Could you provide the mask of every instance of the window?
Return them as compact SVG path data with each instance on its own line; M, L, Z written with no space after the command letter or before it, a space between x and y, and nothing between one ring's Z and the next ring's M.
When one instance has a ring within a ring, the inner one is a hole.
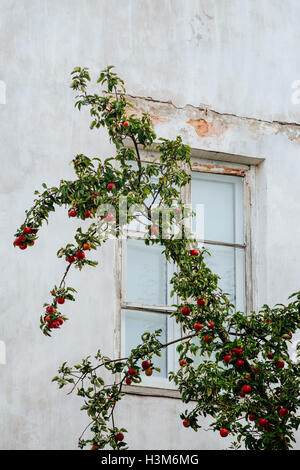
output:
M230 301L235 305L237 310L245 311L245 258L244 213L244 178L239 176L225 175L211 173L193 172L191 187L192 208L196 212L196 206L202 204L204 209L204 245L212 255L207 257L206 262L213 272L220 276L220 286L224 292L229 294Z
M245 280L246 247L244 178L249 167L244 166L245 171L236 171L236 174L213 173L210 169L198 170L199 166L194 165L190 187L184 191L184 202L191 205L195 212L200 204L204 210L204 229L202 242L212 256L207 256L207 264L220 278L219 286L225 291L238 310L245 311L246 303ZM147 330L152 332L157 329L162 329L161 342L166 343L181 336L180 326L169 315L174 309L171 304L177 303L177 299L170 297L170 280L174 271L174 266L167 262L159 245L146 246L143 240L139 240L137 234L132 230L130 239L122 241L122 260L121 327L121 354L127 356L131 349L141 342L141 334ZM178 360L175 346L163 350L162 357L157 359L155 363L161 370L160 374L156 372L150 377L145 377L141 384L145 386L169 388L168 371L178 369ZM195 221L192 228L195 230Z
M170 296L170 280L173 274L174 266L167 262L162 252L163 248L159 245L146 246L143 240L132 238L123 241L123 270L122 295L121 330L122 353L127 357L131 350L141 342L141 335L146 331L153 332L158 329L162 330L160 341L165 344L174 339L180 337L180 327L169 314L175 309L170 306L177 301ZM175 370L177 366L175 346L162 350L162 357L153 356L155 366L160 367L160 373L156 372L150 377L144 376L142 385L150 385L160 387L170 387L168 379L168 371Z

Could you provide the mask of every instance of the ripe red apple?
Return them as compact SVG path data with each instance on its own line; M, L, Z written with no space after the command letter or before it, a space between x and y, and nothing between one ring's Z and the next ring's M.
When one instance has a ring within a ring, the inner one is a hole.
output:
M271 353L267 353L267 358L269 359L273 359L273 354Z
M27 244L19 244L19 248L22 250L26 249L27 248Z
M31 228L29 227L25 227L23 231L25 232L23 233L30 234L31 232Z
M244 361L245 360L239 359L235 362L235 366L238 368L242 368L244 365Z
M182 424L183 424L184 427L189 427L190 425L190 421L188 419L184 419Z
M131 385L132 381L132 379L128 377L126 377L125 381L127 385Z
M258 425L261 427L267 427L268 423L268 420L264 418L260 418L258 422Z
M243 352L243 349L242 348L238 348L238 347L233 350L234 355L239 356L239 357L242 356Z
M279 411L279 415L282 417L287 416L289 412L286 408L281 408Z
M60 316L57 320L60 325L61 325L65 322L64 321Z
M52 306L48 306L46 309L47 312L50 313L55 313L55 308Z
M85 254L84 251L80 250L76 252L76 258L79 260L81 260L85 258Z
M76 260L75 256L68 256L70 257L66 257L66 261L70 263L76 262L74 261Z
M151 368L149 368L145 370L145 374L148 376L150 376L154 373L153 372Z
M62 297L58 297L57 299L57 303L60 304L64 304L65 300L66 299Z
M46 322L49 322L50 320L50 316L47 316L45 319Z
M187 364L187 362L183 359L179 361L179 364L181 367Z
M119 441L122 441L124 438L124 434L123 433L119 433L116 435L116 439Z
M110 182L107 186L107 190L110 191L115 187L115 184L111 182L111 184Z
M149 369L151 365L151 364L148 360L144 360L146 361L143 361L141 365L142 365L143 370Z
M207 343L211 343L213 340L214 339L209 336L207 334L204 338L204 341Z
M14 241L14 243L13 241L14 246L18 246L20 243L19 237L17 237Z
M198 256L199 254L198 250L194 249L191 249L193 250L189 250L191 251L189 252L191 256Z
M258 417L254 414L250 414L248 417L250 421L255 421L257 418Z
M206 300L203 298L199 298L201 299L197 299L197 304L198 306L202 306L206 305Z
M215 327L215 326L214 322L210 321L208 321L209 326L207 327L210 329L216 328Z
M221 438L222 437L227 437L229 433L229 432L226 428L222 428L220 431Z
M200 323L195 323L193 327L195 331L198 331L202 329L203 327L204 326Z
M241 393L247 394L251 393L252 389L250 385L243 385L241 391L243 392Z
M228 364L232 358L233 357L229 354L226 354L223 359L226 364Z
M186 316L190 314L191 310L189 307L184 307L181 309L181 313Z
M70 218L71 217L76 217L77 215L77 213L75 209L71 209L68 214Z
M91 214L90 210L86 210L85 213L85 218L89 218L91 215Z
M123 125L124 127L128 127L129 124L128 121L124 121Z
M128 373L128 375L133 376L135 376L137 372L134 368L129 368Z
M284 368L285 364L284 361L278 361L275 363L275 367L279 369Z

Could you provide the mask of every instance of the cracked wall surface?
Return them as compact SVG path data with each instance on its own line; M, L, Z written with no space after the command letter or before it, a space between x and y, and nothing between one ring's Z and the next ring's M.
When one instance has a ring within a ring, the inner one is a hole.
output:
M44 181L50 186L75 177L69 164L74 155L81 153L104 158L115 154L105 131L90 131L88 112L74 110L74 95L70 87L70 73L74 66L88 66L94 79L103 67L113 63L126 83L130 100L136 113L149 112L158 135L169 139L181 134L185 143L191 146L198 164L222 172L221 159L228 159L226 172L245 171L240 163L254 164L255 184L251 197L253 240L253 276L255 283L255 304L286 302L289 294L299 289L300 270L299 223L300 199L300 105L292 101L293 82L300 78L300 57L296 46L299 34L300 4L299 0L225 0L129 0L125 3L118 0L7 0L1 4L0 27L0 83L5 84L5 100L0 98L0 153L1 157L0 254L3 267L1 281L1 317L0 340L5 342L6 364L0 364L0 449L72 449L87 422L78 397L68 397L50 382L63 361L76 362L100 348L110 357L114 354L114 313L116 309L116 278L112 263L114 247L110 242L96 257L100 262L98 269L72 273L69 283L79 291L76 303L65 306L64 312L72 320L50 340L39 334L39 319L43 302L49 298L49 290L58 280L64 269L64 262L55 258L56 251L74 238L75 221L67 219L63 209L50 216L50 225L41 230L34 250L18 251L11 246L15 229L24 219L24 210L32 204L34 190ZM186 408L177 399L127 396L119 412L119 423L129 430L128 442L132 448L161 449L221 449L230 444L209 432L183 429L178 414Z

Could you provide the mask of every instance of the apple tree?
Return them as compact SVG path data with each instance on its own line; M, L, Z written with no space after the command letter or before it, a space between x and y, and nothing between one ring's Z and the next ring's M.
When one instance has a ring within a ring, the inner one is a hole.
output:
M229 435L235 438L233 449L241 445L250 450L289 450L295 441L294 434L299 425L297 410L299 403L299 366L289 353L289 342L299 326L300 306L300 292L292 294L287 305L263 306L260 311L247 314L237 311L218 284L219 278L205 264L206 249L199 247L184 221L186 215L180 195L181 189L189 182L190 150L178 136L175 140L157 139L149 115L145 114L139 117L131 113L123 82L110 66L100 73L97 83L101 90L100 94L88 92L89 69L77 67L72 73L72 87L77 93L75 105L79 110L84 106L89 109L91 118L90 129L106 128L111 141L116 146L116 156L103 161L81 154L74 157L73 162L76 177L73 181L61 180L57 187L48 187L43 183L43 191L37 191L32 208L27 211L25 221L17 231L14 245L22 250L34 245L40 229L56 206L65 206L68 217L91 221L88 230L78 228L72 241L58 251L57 256L65 258L66 268L60 282L51 289L51 298L44 304L40 322L41 331L47 336L64 327L68 319L63 313L63 303L75 300L75 290L66 284L68 274L74 267L80 270L98 264L89 257L92 251L103 245L110 236L121 237L129 220L143 217L146 227L144 242L148 245L159 244L167 260L176 264L176 271L171 281L174 293L180 300L173 315L181 326L182 336L164 345L160 339L161 331L146 332L127 358L110 359L100 350L73 366L63 363L54 379L60 388L69 385L83 400L83 409L91 420L79 439L79 447L126 449L125 430L115 422L115 410L124 395L122 386L140 383L144 374L150 376L156 370L155 357L172 344L176 343L180 370L169 373L169 380L175 383L184 403L190 403L190 407L180 417L183 425L197 431L201 426L201 417L211 416L210 429L215 430L223 438ZM154 148L158 157L153 161L142 164L141 151ZM153 209L155 205L169 210L169 220L164 220L160 212L153 220ZM104 369L115 376L113 385L106 384L102 373ZM127 207L138 205L139 211L127 217ZM195 357L203 359L195 365Z

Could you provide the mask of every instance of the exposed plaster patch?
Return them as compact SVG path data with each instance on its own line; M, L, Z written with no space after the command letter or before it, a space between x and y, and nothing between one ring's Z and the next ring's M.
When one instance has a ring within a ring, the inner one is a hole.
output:
M170 101L161 101L143 97L134 97L131 95L127 95L128 99L134 106L136 114L149 113L152 117L156 116L156 122L160 122L164 119L174 123L177 129L189 140L188 126L192 126L199 137L219 137L230 131L230 139L234 142L236 133L247 135L250 132L257 140L263 137L273 135L282 134L288 139L296 143L300 143L300 124L276 121L265 121L254 118L248 118L227 113L220 113L202 105L198 107L191 105L187 105L181 108L176 106Z
M251 122L251 121L259 123L272 124L277 124L283 126L296 126L300 128L300 123L292 121L291 122L274 120L275 121L262 120L257 118L251 117L242 116L230 113L222 113L208 107L210 106L205 104L200 104L197 106L191 104L187 104L183 107L177 106L170 101L163 101L155 99L151 97L146 97L130 95L126 95L130 98L156 103L163 105L168 105L172 106L175 110L185 110L189 108L192 108L206 114L210 113L214 114L218 116L235 118Z
M212 122L208 123L206 120L202 119L190 119L187 123L192 126L193 126L196 132L199 137L207 137L220 136L226 131L227 127L226 125L220 122Z

